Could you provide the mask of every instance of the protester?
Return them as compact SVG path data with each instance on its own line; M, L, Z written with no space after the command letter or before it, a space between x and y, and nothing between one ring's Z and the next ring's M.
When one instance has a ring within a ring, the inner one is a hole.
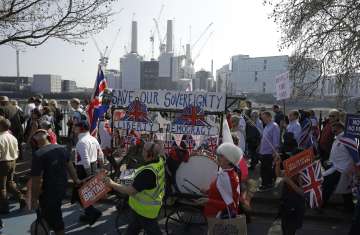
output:
M62 121L64 117L59 107L58 106L57 101L53 99L52 98L49 102L49 107L53 115L54 123L55 132L58 138L60 136L60 132L62 129Z
M300 116L298 111L291 111L288 116L289 122L288 127L287 125L286 131L290 133L293 133L294 137L298 144L299 144L301 134L302 130L301 126L299 122L299 116Z
M21 112L23 117L24 117L24 113L22 109L18 104L18 101L14 99L12 99L11 101L10 99L10 104L14 106L15 106L19 113L20 112Z
M42 105L42 98L40 97L36 97L34 101L35 107L37 109L40 111L42 111L43 106Z
M44 219L50 228L54 231L56 235L60 235L64 234L64 225L61 208L62 202L65 196L68 184L67 179L67 171L76 185L80 185L80 181L77 176L72 163L69 158L70 154L64 147L56 144L51 144L49 136L47 131L41 129L36 131L32 137L32 145L34 149L34 153L32 158L31 177L32 182L31 197L31 208L36 209L40 208L40 212L42 219Z
M281 120L282 122L285 118L285 116L283 112L281 111L279 106L275 104L276 105L273 105L272 109L275 115L274 117L274 121L279 127L281 124Z
M247 120L246 128L246 132L247 154L249 158L250 159L251 159L250 165L250 169L254 169L256 166L258 162L258 152L257 154L258 147L261 141L261 137L263 129L263 125L261 121L258 116L258 112L254 110L251 114L251 118Z
M314 143L312 133L312 123L309 117L311 117L310 116L309 112L303 110L299 110L300 116L301 133L300 136L298 143L300 148L305 149L312 147L314 147Z
M100 169L102 168L104 157L100 145L95 137L91 136L89 132L89 125L87 121L79 121L74 126L74 134L77 135L78 141L76 145L76 155L75 160L76 172L80 180L83 180L87 178L96 174L99 162ZM101 216L102 212L93 206L90 206L84 209L84 214L79 217L80 221L88 223L89 225L93 225ZM72 202L79 201L78 193L78 188L74 187Z
M50 122L53 128L54 125L54 121L53 114L51 111L50 107L46 106L43 106L42 113L42 115L40 119L42 121Z
M142 228L146 234L161 235L162 233L158 224L157 219L160 211L165 190L165 169L163 157L159 154L161 149L159 145L154 143L149 142L144 145L143 156L145 165L135 170L135 177L132 185L128 186L118 184L114 182L109 178L105 178L105 183L114 190L124 194L129 195L129 203L130 209L129 224L125 234L130 235L135 235L139 234Z
M22 149L21 147L24 140L24 130L22 125L25 121L25 119L22 113L23 112L19 112L16 107L10 104L9 99L7 96L1 96L0 99L0 116L2 116L9 120L11 124L10 130L13 136L14 135L15 136L18 142L19 158L22 159Z
M332 130L332 125L337 122L339 121L339 111L335 109L331 110L330 111L328 117L324 124L324 128L322 129L319 141L319 152L321 161L324 167L324 163L329 159L330 153L334 139L334 134Z
M231 131L236 133L236 134L239 139L239 144L238 146L244 151L246 151L246 122L242 114L242 110L240 110L236 109L235 111L234 109L234 115L233 115L231 120L232 124L232 128Z
M30 118L32 110L36 108L34 101L35 101L35 97L30 97L27 102L26 106L25 107L24 113L25 117L25 121L26 121Z
M252 122L255 123L256 128L257 128L260 133L261 134L262 134L264 127L264 126L261 120L259 114L260 116L259 112L254 110L253 112L252 110L250 117Z
M40 124L40 128L47 131L47 132L49 139L50 143L53 144L57 144L57 137L55 133L53 132L52 128L52 124L48 121L41 121Z
M27 142L30 143L30 139L33 134L37 130L40 128L40 119L42 114L40 113L42 112L38 110L40 109L33 109L31 116L27 123L25 131L25 137Z
M69 118L67 123L68 129L68 138L69 136L72 140L75 145L77 143L76 138L73 133L73 129L75 124L83 120L86 120L86 116L83 110L80 105L80 100L76 98L72 98L70 102L71 110L69 114Z
M312 134L314 138L315 142L316 141L319 139L320 133L319 122L318 118L317 118L314 110L309 110L311 123L312 123Z
M323 203L322 207L325 207L333 192L335 191L343 196L345 210L349 212L353 212L354 207L351 189L351 185L353 177L353 170L355 165L360 167L360 160L358 150L352 146L357 146L356 141L357 140L344 136L344 125L340 122L336 122L332 124L332 130L336 137L331 149L329 161L331 167L323 173L324 178L323 185Z
M304 192L302 186L302 182L300 178L300 174L297 174L292 177L288 177L283 174L281 170L282 166L282 161L280 156L276 156L275 161L275 171L277 177L282 177L282 181L283 183L281 192L282 192L280 208L279 209L279 213L281 220L281 227L283 235L295 235L297 230L301 228L303 223L304 216L305 210L305 201ZM284 155L288 155L284 159L290 158L289 157L296 154L297 148L297 142L293 147L290 152L284 153ZM291 150L289 148L283 152Z
M238 166L241 158L243 154L242 150L234 144L230 143L223 143L218 147L217 152L217 161L220 168L216 179L211 183L210 188L206 190L202 190L202 194L203 193L209 197L198 201L205 204L204 211L204 215L207 217L234 217L238 214L238 210L240 194L240 187L239 172L241 176Z
M276 123L272 121L272 116L270 112L266 111L262 113L262 119L265 124L266 125L261 139L259 152L261 165L261 169L260 169L262 184L259 189L261 191L272 189L274 185L274 179L275 177L273 167L273 155L276 154L280 146L280 131L279 127Z
M9 131L11 125L9 120L5 119L4 117L0 117L0 213L5 214L9 213L9 205L7 192L10 192L20 204L20 208L21 210L25 208L26 204L22 194L17 187L14 181L14 177L16 165L16 161L18 158L18 141Z

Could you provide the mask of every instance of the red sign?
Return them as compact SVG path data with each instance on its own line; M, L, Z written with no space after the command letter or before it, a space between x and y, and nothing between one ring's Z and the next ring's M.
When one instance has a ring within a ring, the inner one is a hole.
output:
M289 158L283 162L285 173L286 176L291 177L295 175L300 171L311 165L314 159L314 153L312 147L308 149L303 151Z
M78 190L79 196L82 204L84 208L86 208L93 204L105 196L111 189L104 184L103 179L106 175L107 174L103 171L102 171L87 182Z

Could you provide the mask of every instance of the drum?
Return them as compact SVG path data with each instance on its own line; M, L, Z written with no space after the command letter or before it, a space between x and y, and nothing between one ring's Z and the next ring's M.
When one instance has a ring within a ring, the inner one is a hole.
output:
M216 162L212 159L206 156L191 156L188 162L182 162L176 172L176 185L178 189L181 193L190 194L201 195L200 189L208 189L212 181L216 179L218 168Z

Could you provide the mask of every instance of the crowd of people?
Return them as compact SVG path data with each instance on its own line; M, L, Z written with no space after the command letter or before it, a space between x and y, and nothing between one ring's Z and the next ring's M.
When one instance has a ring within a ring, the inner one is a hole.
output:
M129 225L125 234L137 234L143 229L148 234L161 234L157 219L165 196L168 191L168 184L174 184L175 179L174 175L181 162L187 162L196 151L191 153L182 141L172 147L168 155L164 150L164 143L150 136L144 138L133 130L128 133L134 140L130 145L125 147L120 133L110 128L111 117L106 114L101 117L96 138L91 135L87 114L79 99L74 98L69 103L71 107L67 123L67 146L58 145L64 117L55 100L48 101L40 97L31 97L23 110L16 103L1 95L0 103L0 214L10 213L8 192L19 202L21 211L26 208L26 200L14 181L15 168L17 159L23 158L23 145L28 146L27 150L31 152L31 208L37 210L48 226L56 234L65 234L61 208L68 185L67 177L71 176L74 186L71 202L80 204L78 190L83 183L103 169L108 161L117 175L121 167L114 157L117 151L111 143L112 135L116 147L126 149L127 158L124 162L131 168L136 168L133 180L130 185L119 184L109 177L104 178L105 184L114 190L128 196L128 203L130 207ZM274 105L271 111L262 108L255 110L248 101L246 108L229 111L226 117L232 136L232 140L222 140L216 150L216 161L219 167L216 179L206 188L200 190L204 197L195 201L204 207L203 213L207 217L225 218L234 217L240 213L248 213L250 205L248 194L252 193L246 186L245 169L260 173L258 192L271 191L277 186L278 178L282 179L282 194L279 213L282 223L283 235L292 235L302 227L306 204L300 174L290 177L284 175L283 161L306 149L312 148L315 154L321 161L324 172L324 180L322 184L322 203L317 210L320 214L334 192L343 195L345 211L354 214L350 235L360 234L360 192L358 192L357 205L354 205L354 196L351 190L355 179L360 178L360 162L358 150L354 152L349 151L344 134L345 113L338 110L330 110L327 118L317 118L313 110L291 110L286 116L278 105ZM93 226L103 213L93 205L83 209L83 213L78 220ZM191 136L184 135L182 140L188 140ZM73 149L75 153L71 158Z

